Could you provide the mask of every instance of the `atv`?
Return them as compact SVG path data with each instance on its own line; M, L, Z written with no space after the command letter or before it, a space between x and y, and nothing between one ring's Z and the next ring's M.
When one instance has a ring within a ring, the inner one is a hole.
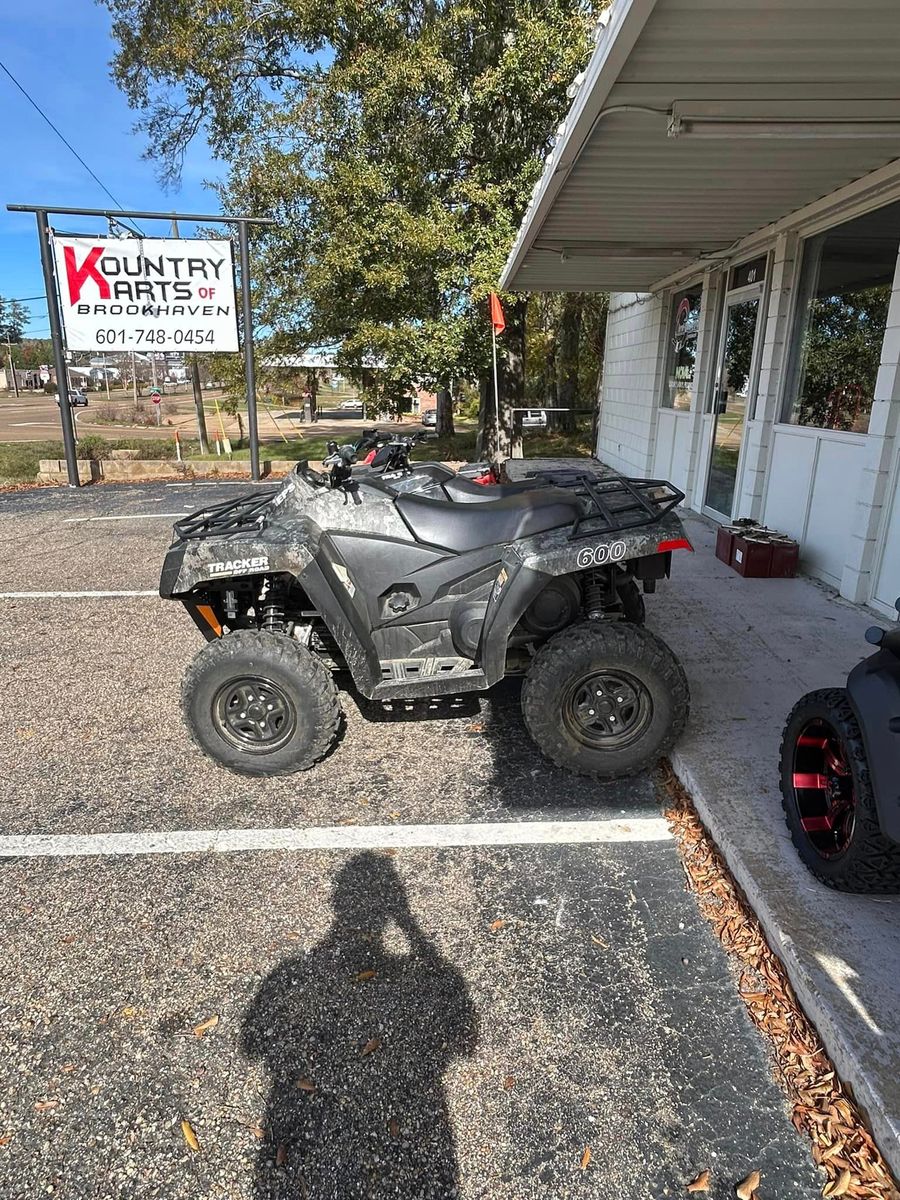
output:
M785 728L781 748L781 777L783 804L792 839L802 860L816 877L834 889L862 893L900 892L900 626L887 631L875 625L866 631L866 641L878 648L849 672L846 688L821 689L807 694L793 708Z
M463 480L464 489L478 488L491 499L453 498L449 480L429 482L430 493L395 491L389 479L353 475L351 454L335 453L322 473L301 461L278 490L260 490L202 510L177 522L161 575L160 596L181 601L207 640L185 673L182 696L186 724L202 752L234 771L250 775L279 775L309 768L332 750L342 719L334 673L347 671L362 696L374 700L430 698L489 688L508 675L523 675L522 706L525 725L540 749L558 765L599 778L628 776L650 765L676 741L688 717L689 695L683 669L665 643L633 621L638 584L649 593L670 571L672 551L690 547L674 510L684 495L668 482L600 476L590 463L542 474L526 484L488 488Z

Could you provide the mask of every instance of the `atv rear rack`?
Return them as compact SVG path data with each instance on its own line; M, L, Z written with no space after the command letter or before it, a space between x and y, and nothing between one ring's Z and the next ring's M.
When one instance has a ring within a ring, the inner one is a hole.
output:
M260 530L264 527L268 507L279 488L265 488L237 498L213 505L180 519L174 523L175 535L182 540L199 539L212 534L223 536Z
M684 493L665 480L635 480L618 474L601 476L590 474L577 468L540 471L531 477L548 485L572 490L582 502L585 511L574 520L568 540L604 533L622 531L655 523L670 512L685 499Z

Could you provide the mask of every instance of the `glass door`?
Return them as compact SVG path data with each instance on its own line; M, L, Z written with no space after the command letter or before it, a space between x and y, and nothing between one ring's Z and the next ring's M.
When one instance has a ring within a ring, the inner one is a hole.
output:
M711 423L711 448L704 505L720 516L730 520L733 511L745 425L755 381L755 349L757 328L762 299L761 289L755 289L755 293L727 297L723 317L723 329L712 406Z

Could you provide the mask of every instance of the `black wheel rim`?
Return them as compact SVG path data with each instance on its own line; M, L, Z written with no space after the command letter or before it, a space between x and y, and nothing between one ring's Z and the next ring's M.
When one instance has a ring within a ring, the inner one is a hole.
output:
M852 841L856 818L856 793L843 739L838 731L824 718L816 718L805 725L796 737L793 755L791 789L799 823L809 844L822 859L832 859L844 853Z
M213 720L218 731L225 741L245 753L258 754L272 753L287 743L295 732L297 725L296 708L288 695L276 682L260 677L241 677L228 682L219 689L213 701Z
M571 686L563 701L563 717L568 730L579 742L590 748L605 750L621 749L634 743L645 733L653 718L653 703L649 692L638 678L624 671L600 671L581 678Z

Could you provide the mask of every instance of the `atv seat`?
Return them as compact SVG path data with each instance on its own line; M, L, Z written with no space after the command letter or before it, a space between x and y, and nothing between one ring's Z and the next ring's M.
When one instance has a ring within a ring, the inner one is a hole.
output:
M475 504L480 503L493 503L511 496L517 496L525 492L534 490L539 485L533 480L518 483L498 485L482 485L455 475L442 483L443 490L449 499L457 503Z
M489 503L478 504L442 501L411 494L401 495L395 502L395 507L418 541L461 553L496 544L503 544L561 527L570 525L582 512L578 499L558 488L533 488Z

